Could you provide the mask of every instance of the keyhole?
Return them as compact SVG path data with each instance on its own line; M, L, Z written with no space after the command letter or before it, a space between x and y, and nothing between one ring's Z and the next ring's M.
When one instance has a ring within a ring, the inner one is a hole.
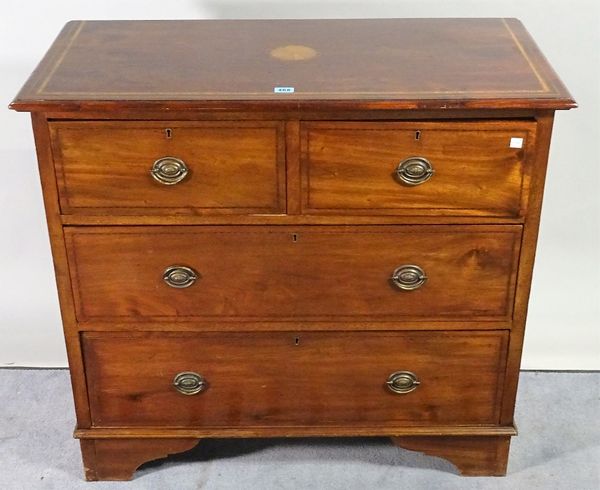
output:
M300 342L300 338L299 337L295 337L295 345L298 346Z
M418 141L420 140L421 135L421 131L417 130L416 132L415 130L415 140Z
M167 139L171 139L172 137L172 129L170 128L166 128L165 130L165 134Z
M298 240L298 235L297 233L293 233L292 235L292 239L295 244Z

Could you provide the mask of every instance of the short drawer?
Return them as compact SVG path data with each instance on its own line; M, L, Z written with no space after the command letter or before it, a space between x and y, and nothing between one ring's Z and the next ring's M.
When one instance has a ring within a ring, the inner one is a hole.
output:
M530 179L531 157L535 140L535 123L526 121L501 122L310 122L302 125L301 134L302 208L305 213L320 214L438 215L519 217L524 214Z
M105 427L127 426L238 427L353 424L365 426L415 424L498 424L507 340L507 332L380 332L360 333L356 332L185 333L83 333L83 350L93 426Z
M371 320L424 319L508 320L511 316L521 229L518 225L471 226L358 226L354 227L316 226L111 227L78 227L65 229L77 316L80 321L117 321L262 320Z
M52 145L58 184L62 214L220 214L285 213L285 156L283 125L276 122L178 122L174 121L140 122L50 122Z

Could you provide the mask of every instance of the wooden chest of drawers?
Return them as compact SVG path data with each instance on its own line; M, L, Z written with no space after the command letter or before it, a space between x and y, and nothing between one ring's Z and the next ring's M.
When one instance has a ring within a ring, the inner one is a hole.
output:
M524 328L554 111L576 105L519 22L513 19L69 22L12 105L12 109L31 111L60 298L84 464L87 479L129 479L141 463L191 448L204 437L388 436L400 446L448 458L466 475L503 475L506 470Z

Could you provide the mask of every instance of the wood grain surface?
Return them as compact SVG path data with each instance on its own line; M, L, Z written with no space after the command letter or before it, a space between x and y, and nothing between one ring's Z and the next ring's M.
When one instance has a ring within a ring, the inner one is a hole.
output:
M328 426L342 423L351 425L440 424L491 424L498 423L500 387L504 375L502 367L508 336L506 332L404 332L362 332L242 333L84 333L83 337L93 425L98 427L145 426L204 426L241 427L291 425ZM206 379L209 388L196 395L183 395L171 385L176 374L189 371L198 373ZM402 370L414 372L422 384L413 392L402 394L393 393L385 386L389 375Z
M191 449L199 443L198 439L184 438L170 439L166 438L154 439L129 439L80 440L86 481L124 481L131 480L136 469L144 463L154 460L164 458L170 455Z
M535 123L519 121L493 122L437 122L421 121L401 123L382 122L378 123L303 123L301 127L303 211L309 214L351 214L372 215L391 214L414 215L466 215L518 217L525 211L530 169L529 155L535 143ZM412 157L421 157L429 161L435 172L427 182L416 185L407 185L397 177L396 170L401 162ZM514 137L521 140L512 146L522 146L517 148L510 147Z
M161 123L145 122L54 122L50 124L61 206L63 214L83 213L90 214L155 214L280 213L285 212L285 157L283 124L274 122L241 122L219 123L170 121ZM163 157L174 157L183 161L188 168L188 175L180 182L168 186L156 181L150 172L154 162Z
M477 320L510 318L521 228L517 226L489 227L427 226L416 227L160 227L70 228L66 230L78 320L146 321L151 320L185 321L196 318L210 319L216 322L227 318L241 320L274 319L313 320L326 319L349 320L452 319ZM427 282L418 290L402 291L390 283L395 268L409 264L420 266L428 276ZM171 288L162 280L163 270L172 265L191 267L200 278L187 289Z
M421 437L391 437L394 444L406 449L417 451L433 456L445 458L456 466L462 476L504 476L507 470L508 456L510 444L510 437L502 436L495 436L473 437L468 436L434 437L429 436Z
M389 109L442 108L571 108L575 103L520 22L514 19L347 19L343 20L135 21L76 21L67 24L55 43L11 106L17 110L96 109L126 110L133 107L164 110L218 108L225 101L253 101L253 108L310 108L316 101L322 109L350 107ZM276 93L276 87L294 87L293 93ZM279 49L289 54L283 59L277 55Z

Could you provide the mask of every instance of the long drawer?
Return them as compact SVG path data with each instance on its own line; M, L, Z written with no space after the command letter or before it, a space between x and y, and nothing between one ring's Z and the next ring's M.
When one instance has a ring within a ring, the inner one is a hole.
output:
M482 332L350 332L188 333L83 333L82 341L93 426L102 427L129 426L233 427L352 424L365 426L415 424L496 424L498 420L508 334L502 331Z
M283 124L278 122L183 122L179 121L115 122L56 122L50 123L53 153L56 169L62 214L218 214L285 213L285 154Z
M302 155L302 205L304 213L371 215L376 214L482 216L515 217L522 216L526 209L531 165L530 158L535 140L535 123L527 121L485 122L308 122L303 124L301 133Z
M506 320L511 317L521 226L472 226L367 226L345 227L326 226L136 227L73 227L65 230L77 317L81 321L162 321L177 322L198 319L221 321L228 320L377 320L427 319Z

